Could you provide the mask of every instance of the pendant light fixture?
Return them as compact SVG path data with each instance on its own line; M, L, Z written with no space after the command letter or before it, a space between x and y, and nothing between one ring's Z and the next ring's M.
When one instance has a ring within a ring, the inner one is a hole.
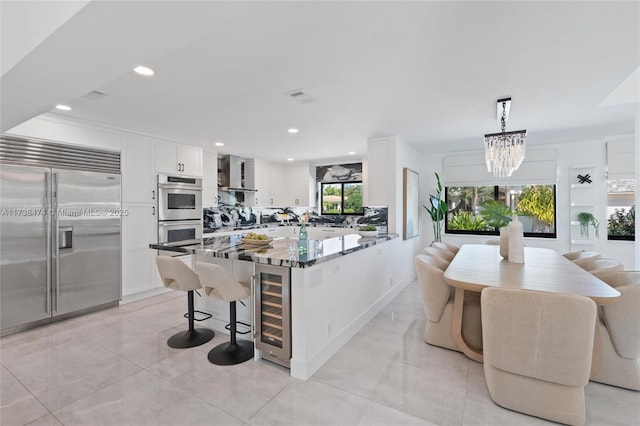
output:
M501 122L501 133L485 134L484 138L485 150L485 158L488 172L492 173L496 177L510 177L515 170L521 165L525 157L525 150L526 130L506 132L506 121L509 115L511 103L511 97L497 100L497 115Z

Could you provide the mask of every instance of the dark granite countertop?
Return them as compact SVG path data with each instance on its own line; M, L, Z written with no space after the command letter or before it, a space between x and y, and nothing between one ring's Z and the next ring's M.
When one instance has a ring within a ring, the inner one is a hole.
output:
M246 244L241 241L242 235L238 235L214 237L170 243L150 244L151 249L170 251L178 253L242 260L271 265L304 268L382 243L398 237L398 234L386 234L375 237L362 237L357 234L351 234L320 240L308 239L308 250L306 255L296 254L290 257L288 253L288 244L298 240L287 238L275 238L268 245L258 246Z

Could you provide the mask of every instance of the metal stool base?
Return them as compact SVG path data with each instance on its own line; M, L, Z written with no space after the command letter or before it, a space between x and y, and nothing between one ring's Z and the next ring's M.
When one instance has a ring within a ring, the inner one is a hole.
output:
M227 342L214 347L208 354L208 358L211 363L218 365L234 365L242 363L249 360L254 357L254 346L252 342L244 340L236 340L236 343Z
M202 328L198 328L193 330L188 330L177 333L170 337L167 342L168 346L178 349L196 347L208 342L214 338L215 334L213 330Z

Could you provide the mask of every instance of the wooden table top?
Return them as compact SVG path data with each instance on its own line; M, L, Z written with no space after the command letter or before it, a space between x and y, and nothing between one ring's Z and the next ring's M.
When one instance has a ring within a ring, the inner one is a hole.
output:
M553 250L542 248L524 247L525 263L521 264L508 262L499 255L499 245L463 245L445 272L444 277L449 284L455 287L477 292L486 287L493 287L514 288L559 293L582 295L590 298L598 304L605 304L613 301L620 296L619 292L588 272Z

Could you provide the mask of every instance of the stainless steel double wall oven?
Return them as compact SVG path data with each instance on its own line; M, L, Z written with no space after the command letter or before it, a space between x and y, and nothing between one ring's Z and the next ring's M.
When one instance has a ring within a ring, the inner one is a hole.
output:
M171 242L193 239L202 237L202 179L160 174L158 178L158 243Z

